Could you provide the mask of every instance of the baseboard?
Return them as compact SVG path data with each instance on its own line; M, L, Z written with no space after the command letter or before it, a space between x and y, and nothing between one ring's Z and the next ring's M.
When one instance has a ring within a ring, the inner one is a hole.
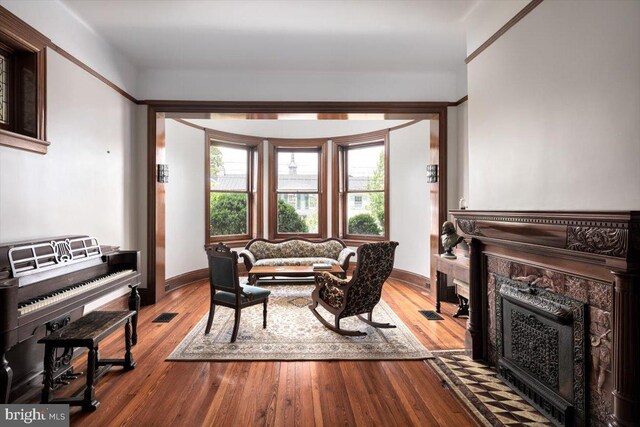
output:
M402 269L394 268L391 273L390 278L412 285L416 286L422 289L429 289L429 279L425 276Z
M207 267L202 269L196 270L181 274L170 278L166 280L165 285L165 292L169 292L182 287L199 281L206 280L209 274ZM247 275L246 265L242 264L238 264L238 274L241 276Z
M198 281L206 280L208 277L208 269L204 268L175 276L166 280L165 291L169 292ZM422 289L429 289L429 278L422 275L398 268L394 268L389 278L411 285L416 286ZM248 274L244 264L238 264L238 273L242 276ZM351 276L355 269L356 263L351 262L347 271L347 275Z
M192 283L203 280L208 278L208 268L204 268L184 273L177 276L172 277L166 280L165 285L165 292L169 292Z
M424 289L429 290L430 288L430 281L428 277L402 269L394 268L389 278L411 285ZM350 262L349 267L347 270L347 275L349 276L353 275L357 262Z

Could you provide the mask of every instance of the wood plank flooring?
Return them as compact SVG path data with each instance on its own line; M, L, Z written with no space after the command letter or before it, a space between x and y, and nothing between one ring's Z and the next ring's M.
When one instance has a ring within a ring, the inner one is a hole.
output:
M258 426L459 426L478 425L424 361L224 362L168 362L164 360L208 310L208 283L200 282L171 292L164 300L154 306L144 307L140 312L139 332L140 340L134 350L137 369L123 374L117 368L108 373L97 386L96 394L101 406L95 413L85 413L73 408L71 420L73 426ZM443 321L429 321L417 312L421 309L434 309L433 299L427 291L391 279L384 288L383 298L429 350L463 348L465 319L452 319L456 307L452 304L443 304ZM121 332L104 341L100 349L101 357L120 357L124 346ZM150 322L162 312L175 312L179 313L169 324ZM79 370L85 370L85 355L76 361ZM116 309L116 302L104 309Z

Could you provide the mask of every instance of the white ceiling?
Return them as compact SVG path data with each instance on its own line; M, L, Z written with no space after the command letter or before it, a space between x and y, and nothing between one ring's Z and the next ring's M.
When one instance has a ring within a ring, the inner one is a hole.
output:
M63 0L64 4L83 22L123 54L139 69L205 69L213 72L265 70L352 72L356 71L455 72L461 68L466 54L464 19L479 0L331 0L319 1L311 0L163 1Z

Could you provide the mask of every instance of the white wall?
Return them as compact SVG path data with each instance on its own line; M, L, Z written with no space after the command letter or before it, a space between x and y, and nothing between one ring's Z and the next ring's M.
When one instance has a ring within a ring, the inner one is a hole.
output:
M571 1L546 0L468 65L469 87L469 200L471 209L640 209L640 119L640 1Z
M136 106L83 70L52 51L48 51L47 95L48 139L51 143L48 154L40 155L0 146L0 243L71 234L86 234L94 236L103 244L118 245L125 249L135 249L139 247L137 216L136 158L134 125L136 117Z
M165 124L166 140L166 159L169 166L169 182L166 186L166 278L171 278L187 272L207 267L206 257L204 249L205 239L205 202L204 198L205 184L205 168L204 135L203 131L184 125L173 120L167 120Z
M113 48L61 2L52 0L0 0L0 5L4 7L46 36L53 42L86 64L129 93L135 95L138 72L128 59Z
M203 132L171 120L167 120L166 132L167 162L170 168L170 182L167 186L166 240L166 277L171 278L184 273L206 267L206 258L203 251L204 237L204 169ZM414 272L425 276L429 276L429 239L430 213L428 188L425 182L425 167L429 159L429 123L425 121L390 133L390 239L400 241L396 258L396 268ZM308 138L354 134L390 127L403 122L397 121L276 121L257 120L247 121L217 120L195 121L202 125L224 131L259 136ZM266 196L268 192L268 168L265 164L264 187ZM268 234L268 222L265 215L265 235ZM265 200L265 213L267 209L268 200Z
M136 228L136 200L133 146L134 140L135 105L75 65L50 50L48 56L47 91L48 139L51 143L48 154L40 155L0 146L0 242L70 234L89 234L98 238L101 243L133 248L137 245Z
M457 192L458 200L463 196L468 204L469 198L469 166L468 143L468 108L469 100L456 107L457 113L457 119L455 123L457 139L453 143L457 144L457 154L454 161L457 161ZM458 204L450 205L449 208L458 208Z
M395 267L428 277L430 261L430 205L429 186L426 182L426 166L429 162L429 152L430 126L428 121L423 121L414 125L391 132L390 137L390 169L389 173L390 185L390 238L400 243L396 251Z

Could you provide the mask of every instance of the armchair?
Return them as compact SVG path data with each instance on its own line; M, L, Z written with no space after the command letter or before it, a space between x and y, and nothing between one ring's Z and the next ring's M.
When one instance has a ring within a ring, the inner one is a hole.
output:
M226 245L219 243L218 245L206 247L208 259L210 283L210 309L205 334L209 334L215 314L216 305L224 306L235 310L235 319L231 342L235 342L238 334L241 312L243 308L262 303L263 307L263 328L267 328L267 310L268 298L270 294L269 290L244 284L240 284L237 269L238 255L235 251L231 251Z
M395 249L399 242L387 241L383 242L364 244L357 249L357 265L352 280L341 279L327 272L322 272L316 276L316 288L312 294L312 303L309 307L312 312L325 327L342 335L355 336L367 335L365 332L340 329L340 320L346 317L357 315L359 319L372 326L379 328L395 328L395 325L373 322L372 317L372 311L379 301L384 283L391 273L394 263ZM333 325L323 318L317 311L318 304L335 316ZM366 319L361 315L367 313Z

